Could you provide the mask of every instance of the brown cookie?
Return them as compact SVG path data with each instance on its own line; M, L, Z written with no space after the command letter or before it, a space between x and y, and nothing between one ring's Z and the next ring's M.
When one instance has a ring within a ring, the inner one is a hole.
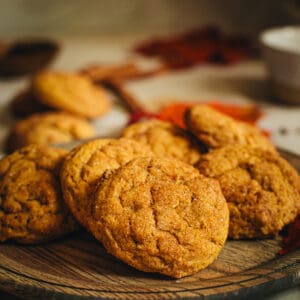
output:
M70 232L76 228L76 224L63 201L60 185L58 177L61 164L67 152L60 149L32 145L21 149L8 156L4 157L0 162L0 241L13 240L23 243L38 243L54 239Z
M146 146L135 141L127 139L99 139L79 146L69 153L63 165L61 172L61 182L64 196L67 203L76 219L86 228L88 229L89 206L91 200L94 183L98 181L105 171L118 168L134 158L141 156L151 156L152 154L151 150Z
M104 114L110 109L110 102L107 95L103 89L99 86L94 85L88 78L82 75L70 73L44 72L35 76L32 85L32 89L35 96L41 103L56 110L61 110L73 114L92 119Z
M107 176L103 177L96 189L94 200L92 204L91 217L92 222L90 228L95 237L102 242L107 251L133 267L146 272L156 272L177 278L190 275L206 267L215 260L222 248L227 237L229 220L229 213L227 205L217 181L204 177L194 168L175 159L149 158L137 158Z
M10 152L30 144L47 145L69 142L77 139L90 138L95 136L95 131L93 128L85 119L65 113L53 113L36 114L17 122L10 132L7 138L5 148L6 152Z
M178 159L186 163L193 164L199 160L201 154L200 147L192 137L187 132L173 124L164 121L154 120L149 120L136 123L126 128L121 136L133 139L148 145L157 156L162 157L169 157Z
M198 105L190 108L186 111L185 120L188 129L196 136L209 148L221 148L221 147L233 144L241 144L253 147L258 147L266 150L276 152L275 148L269 140L255 127L251 125L234 119L217 111L210 107L205 105Z
M234 239L249 238L259 238L277 235L282 228L287 224L293 221L299 212L300 204L300 195L299 191L300 183L299 175L288 162L275 153L240 145L231 145L226 147L214 150L207 154L202 156L197 166L201 173L205 175L219 180L222 190L230 209L230 221L229 236Z
M30 88L27 89L22 91L15 96L12 100L10 104L10 109L13 115L20 118L23 118L35 113L38 113L47 111L51 111L51 108L48 107L39 102L34 95Z

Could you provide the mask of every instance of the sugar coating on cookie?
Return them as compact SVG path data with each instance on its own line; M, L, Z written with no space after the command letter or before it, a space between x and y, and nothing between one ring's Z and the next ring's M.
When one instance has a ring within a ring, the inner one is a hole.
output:
M25 147L0 160L0 241L13 240L23 243L37 243L47 241L61 236L74 230L77 226L67 207L63 201L59 180L58 179L59 169L67 151L59 149L32 145L32 146Z
M88 228L88 223L89 207L92 195L94 183L96 183L106 170L109 170L118 168L134 158L141 156L151 156L152 152L147 146L132 140L123 138L121 139L101 139L95 140L77 147L69 153L62 167L61 174L61 182L64 196L67 203L76 219L86 228Z
M91 230L95 237L102 242L107 251L133 267L146 272L156 272L173 277L178 278L192 274L206 267L215 260L222 248L227 237L229 220L229 211L218 182L202 175L193 167L174 159L152 158L137 158L110 174L105 174L97 186L91 212L92 223Z
M202 156L199 162L196 166L202 174L217 179L221 185L222 191L228 203L230 211L230 221L229 236L234 239L249 238L260 238L277 235L282 228L287 224L293 221L299 212L300 204L300 180L296 170L285 160L275 153L240 145L233 145L214 150L207 154Z
M126 128L122 135L124 137L134 139L145 144L148 144L155 154L160 157L170 157L178 159L189 164L193 164L199 160L201 154L200 147L192 136L182 129L168 122L156 120L149 120L136 123Z
M82 75L70 73L48 72L44 72L39 74L33 79L32 88L33 91L38 100L42 103L57 110L61 110L87 118L94 118L102 115L106 113L110 107L110 102L107 95L103 89L99 86L94 85L88 78Z
M229 116L225 115L206 105L197 105L188 109L185 114L185 122L189 130L203 142L204 144L210 148L221 148L221 147L233 144L241 144L253 147L258 147L266 150L276 152L275 148L269 140L255 127L247 123L235 120Z
M5 147L7 152L11 152L17 149L31 144L46 145L64 143L77 139L90 138L95 135L95 131L91 124L84 119L83 118L65 113L54 112L52 113L35 114L16 123L16 124L11 130L7 138Z

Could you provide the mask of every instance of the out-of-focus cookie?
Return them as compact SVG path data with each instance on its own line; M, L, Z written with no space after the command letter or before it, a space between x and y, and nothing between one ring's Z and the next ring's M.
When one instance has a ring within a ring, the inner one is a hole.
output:
M299 190L300 184L300 180L296 170L286 161L276 153L272 152L268 152L258 148L255 149L248 146L238 145L231 145L226 147L214 150L202 156L197 166L201 173L207 176L217 179L220 183L222 190L230 209L230 221L229 236L234 239L249 238L260 238L277 235L282 228L287 224L293 221L299 212L300 206L300 195Z
M35 76L32 85L32 89L39 102L56 110L61 110L73 114L88 118L94 118L104 114L110 109L110 102L107 95L103 89L99 86L94 85L88 78L82 75L70 73L44 72Z
M88 229L89 206L91 201L94 184L96 183L106 170L110 170L118 168L134 158L141 156L151 156L152 154L151 150L146 146L135 141L127 139L98 139L77 147L70 152L64 162L61 172L61 183L65 200L78 222Z
M101 241L106 249L112 254L130 265L142 271L149 272L156 272L177 278L193 274L206 267L215 260L222 248L227 237L229 220L229 211L218 182L202 175L194 168L175 159L149 158L137 158L116 170L110 175L105 174L96 189L94 201L92 203L91 216L92 222L90 228L95 237Z
M170 157L178 159L189 164L195 164L199 159L201 154L200 147L192 136L182 129L168 122L156 120L149 120L136 123L126 128L123 133L122 136L126 138L130 138L148 145L157 156L162 157Z
M185 120L188 129L204 143L209 148L221 148L221 147L233 144L240 144L247 145L251 147L258 147L266 150L276 152L275 148L271 142L255 127L249 124L235 120L232 118L221 113L206 105L198 105L190 108L186 111Z
M23 243L39 243L57 238L74 230L77 226L75 222L63 200L59 181L58 177L61 164L67 152L64 150L53 148L32 145L23 148L0 160L0 241L13 240Z
M47 111L51 111L51 108L48 107L39 102L34 95L30 88L29 88L17 94L12 100L10 104L10 109L13 115L17 117L22 118L26 117L35 113L39 113Z
M16 123L16 124L12 129L8 136L5 149L8 153L30 144L46 145L63 143L78 139L89 138L93 137L95 134L94 128L83 118L65 113L51 113L35 114Z

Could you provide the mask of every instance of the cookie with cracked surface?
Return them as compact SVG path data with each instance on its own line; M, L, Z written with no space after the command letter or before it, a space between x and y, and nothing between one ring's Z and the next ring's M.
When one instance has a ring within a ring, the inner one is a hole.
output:
M73 114L92 119L104 114L110 109L110 102L107 95L104 90L99 86L94 85L88 78L82 75L70 73L48 72L44 72L35 76L32 85L32 89L35 96L41 103L56 110L61 110Z
M251 147L258 147L270 151L276 152L274 145L255 127L247 123L235 120L232 118L219 112L208 106L204 105L197 105L188 109L185 114L185 122L189 130L196 136L209 148L213 149L222 147L233 144L240 144L247 145Z
M296 170L285 160L276 153L272 152L268 152L258 148L253 148L241 145L231 145L226 147L214 150L202 156L199 162L196 166L202 174L218 180L230 209L230 220L229 237L236 239L249 238L261 238L277 235L282 228L287 224L293 221L299 212L300 204L300 180Z
M91 211L91 231L96 238L101 241L108 252L141 271L150 272L156 272L173 277L179 278L193 274L211 264L218 256L227 238L229 219L229 211L218 182L202 175L193 167L177 160L164 158L137 158L109 174L102 177L96 189Z
M59 173L59 169L67 151L60 149L34 145L25 147L0 160L0 241L12 240L26 244L33 244L48 241L57 238L74 230L77 226L75 222L63 200L60 185L58 178Z
M136 123L127 127L122 134L123 137L130 138L149 145L153 152L160 157L170 157L178 159L189 164L194 164L199 160L201 153L200 147L192 136L184 130L168 122L156 120L149 120Z
M65 159L61 172L61 183L65 200L77 220L88 230L89 207L92 195L94 183L97 182L106 170L116 169L125 164L134 158L141 156L151 156L152 154L151 150L146 146L135 141L123 138L124 139L98 139L79 146L72 150Z
M70 142L70 141L79 139L90 138L96 134L94 129L86 119L65 113L51 113L35 114L16 123L10 132L7 138L5 148L6 152L11 152L15 150L31 144L43 145L47 145Z

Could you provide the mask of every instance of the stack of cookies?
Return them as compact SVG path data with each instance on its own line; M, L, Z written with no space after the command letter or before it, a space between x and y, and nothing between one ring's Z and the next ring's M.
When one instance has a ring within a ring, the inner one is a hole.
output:
M171 156L194 165L203 175L218 180L230 211L229 237L235 239L246 239L272 237L277 235L286 225L292 222L300 211L300 178L295 169L285 160L281 157L272 143L260 130L253 126L233 119L205 105L196 105L186 111L185 116L186 131L180 129L175 126L165 122L154 120L134 124L124 130L123 137L132 138L145 144L149 144L154 153L159 156ZM195 156L195 145L205 150ZM185 135L184 142L177 137Z
M192 274L205 267L216 258L225 242L227 236L229 216L227 206L217 181L203 176L195 168L176 159L157 157L148 146L130 139L123 138L116 140L96 140L75 148L66 158L61 171L61 181L64 198L75 218L104 245L109 252L137 269L148 272L157 272L177 278Z
M190 275L206 267L215 260L225 243L228 234L229 212L218 182L203 175L192 166L175 158L166 150L165 158L155 155L148 145L129 139L99 139L80 145L68 153L62 150L39 145L32 145L24 147L3 158L0 162L0 188L1 192L0 215L0 241L13 240L23 243L35 243L47 241L61 236L76 229L76 221L101 242L109 252L130 265L145 272L156 272L177 278ZM184 151L193 146L182 131L172 137L170 130L169 136L180 143ZM195 144L188 161L199 155Z
M214 110L204 105L199 105L187 110L185 117L187 127L195 136L205 144L209 152L201 157L195 166L202 174L218 180L229 207L230 213L229 237L236 239L262 238L275 236L282 230L284 226L292 222L300 212L300 178L296 170L285 160L279 154L271 142L254 126L237 121Z
M37 74L33 79L29 88L18 95L14 98L11 104L11 110L16 117L26 117L17 123L11 130L7 138L5 145L5 151L9 153L17 149L30 144L49 145L47 144L64 143L73 140L93 137L96 134L94 129L88 121L97 117L103 116L110 109L110 101L104 89L97 85L97 86L86 76L73 73L63 73L47 71Z
M186 112L187 131L172 124L156 120L150 120L134 124L125 129L120 139L98 139L78 146L68 153L61 150L39 145L26 146L14 152L0 161L0 241L13 240L23 243L35 243L53 239L75 230L79 224L100 241L107 251L126 263L142 271L159 273L176 278L191 275L206 267L216 259L223 247L228 236L235 239L262 238L277 235L282 228L296 217L300 208L300 179L297 173L277 152L273 145L256 128L234 120L205 106L194 106Z

